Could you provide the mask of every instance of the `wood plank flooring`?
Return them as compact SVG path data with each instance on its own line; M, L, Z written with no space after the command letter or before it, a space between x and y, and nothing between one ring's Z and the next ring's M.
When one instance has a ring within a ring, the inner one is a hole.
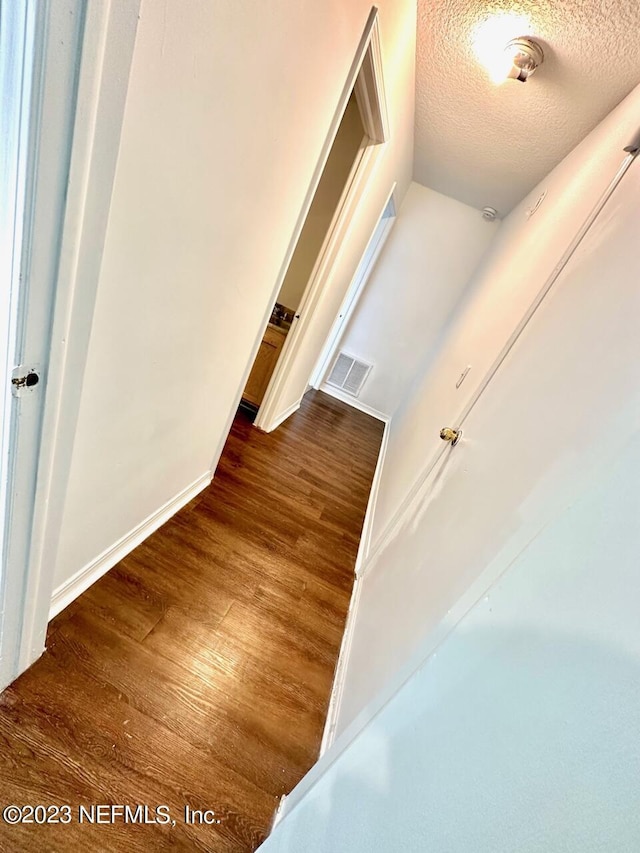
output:
M356 552L382 433L381 423L323 394L314 392L305 396L301 410L271 435L258 432L241 413L235 420L213 484L51 622L46 654L0 697L0 804L70 804L71 824L9 826L0 819L0 851L18 851L253 851L264 838L281 795L291 790L316 760L352 585ZM95 804L147 805L168 807L176 825L126 823L120 815L112 824L79 823L78 807ZM215 812L213 825L184 824L184 806Z

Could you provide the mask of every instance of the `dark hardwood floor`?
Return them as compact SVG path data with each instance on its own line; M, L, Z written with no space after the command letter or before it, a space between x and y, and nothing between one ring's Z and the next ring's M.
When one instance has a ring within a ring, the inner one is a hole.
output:
M258 432L241 413L235 420L213 484L51 622L46 654L0 697L0 805L71 805L71 824L10 826L0 819L0 851L253 851L264 838L281 795L292 788L316 760L353 580L353 566L382 433L381 423L321 393L307 394L300 411L271 435ZM157 805L168 805L175 826L127 823L117 814L114 824L79 823L78 807L100 804L149 805L151 818ZM185 807L214 810L213 825L186 825L183 818Z

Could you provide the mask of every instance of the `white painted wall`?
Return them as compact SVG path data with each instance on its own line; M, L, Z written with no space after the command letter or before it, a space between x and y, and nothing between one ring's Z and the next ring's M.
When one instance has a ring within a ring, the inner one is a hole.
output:
M595 853L602 850L636 853L640 834L640 632L638 622L640 536L638 490L640 479L640 441L611 448L616 461L602 470L594 485L526 547L487 598L479 601L437 651L337 759L332 749L300 801L295 791L286 801L298 801L259 850L263 853L371 853L422 853L426 851L471 853Z
M192 484L201 485L216 464L274 298L282 264L371 8L366 0L294 3L284 0L261 4L246 0L225 4L196 0L184 5L144 0L137 34L119 156L55 574L57 589L84 571L105 570L118 554L111 549L120 541L126 550L158 520L161 507L170 512ZM378 7L391 136L337 260L335 275L349 281L394 180L402 197L410 180L413 138L415 0L380 0Z
M640 207L640 163L636 160L465 421L462 443L446 453L392 540L363 577L340 722L361 713L285 801L282 819L262 849L267 853L291 851L448 850L475 853L594 852L606 847L625 853L635 852L640 831L640 752L635 734L640 723L640 649L638 552L640 548L640 406L638 317L640 313L638 230ZM590 140L589 151L607 170L609 145L616 153L608 178L616 171L640 97L640 88ZM557 174L550 183L559 193L563 182ZM573 156L589 163L584 148ZM475 322L489 322L490 315L478 314Z
M440 427L454 423L520 319L616 170L622 157L622 148L637 128L640 92L637 88L503 221L497 235L470 285L439 351L423 373L418 373L410 391L396 413L390 432L389 448L374 521L373 540L379 539L432 456ZM528 220L527 213L543 192L548 193L537 212ZM470 365L471 370L460 389L455 390L455 383L463 370Z
M448 321L496 231L498 225L485 222L478 211L416 183L412 183L399 210L397 219L343 336L338 348L374 366L358 398L359 403L391 417L406 394L419 367L429 360L439 341L446 332Z
M597 223L589 243L591 255L580 250L572 264L573 288L558 283L464 424L464 443L442 458L433 473L404 506L399 525L377 547L375 537L364 572L337 725L339 733L361 712L366 719L377 696L432 650L475 598L487 567L494 564L497 577L539 531L579 494L592 470L636 424L638 343L633 328L640 310L637 300L637 226L640 168L637 162ZM437 433L443 425L454 425L473 391L624 158L623 148L638 127L639 87L505 221L434 363L418 381L392 422L376 510L377 541L395 511L442 447ZM530 220L525 212L544 188L546 200ZM468 378L456 392L455 381L466 364L473 365ZM500 446L487 443L493 435L502 437ZM483 412L488 420L474 427ZM601 258L598 251L615 246Z

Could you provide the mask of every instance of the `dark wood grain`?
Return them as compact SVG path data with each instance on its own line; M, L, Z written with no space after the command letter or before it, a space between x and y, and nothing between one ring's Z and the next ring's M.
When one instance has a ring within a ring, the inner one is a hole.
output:
M272 434L259 433L241 413L236 418L212 485L51 622L46 654L0 697L0 804L71 804L75 820L69 826L0 825L0 851L230 851L244 853L254 850L264 838L281 795L291 790L317 757L353 580L353 568L383 425L324 394L309 393L300 411ZM169 805L177 826L77 824L78 804ZM184 806L213 810L220 823L210 826L184 825Z

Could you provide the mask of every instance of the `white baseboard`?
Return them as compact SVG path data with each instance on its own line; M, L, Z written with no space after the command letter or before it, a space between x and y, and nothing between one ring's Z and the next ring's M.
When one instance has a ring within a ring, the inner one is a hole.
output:
M278 806L274 814L269 834L271 834L280 821L284 815L285 806L287 798L287 794L283 794L280 799Z
M361 584L360 582L369 553L373 521L389 437L389 420L386 421L368 502L355 567L356 578L349 607L349 610L335 674L320 752L321 757L330 746L335 738L335 732L344 686L344 681L353 638L353 634L360 597Z
M207 472L200 477L153 513L131 531L106 550L53 591L49 615L49 620L54 617L97 580L108 571L212 482L212 472Z
M256 422L254 425L258 428L265 432L271 432L279 426L289 417L299 409L301 404L301 400L298 400L291 406L270 425L268 429L264 428Z
M370 552L372 530L378 496L389 438L390 422L386 421L384 430L366 511L363 527L356 560L355 569L356 575L362 575Z
M320 757L329 749L336 737L336 727L339 715L345 681L347 667L352 644L362 584L360 578L356 577L354 585L336 669L320 750Z
M390 422L390 416L385 414L374 408L366 404L357 398L323 382L319 390L377 419L385 423Z

